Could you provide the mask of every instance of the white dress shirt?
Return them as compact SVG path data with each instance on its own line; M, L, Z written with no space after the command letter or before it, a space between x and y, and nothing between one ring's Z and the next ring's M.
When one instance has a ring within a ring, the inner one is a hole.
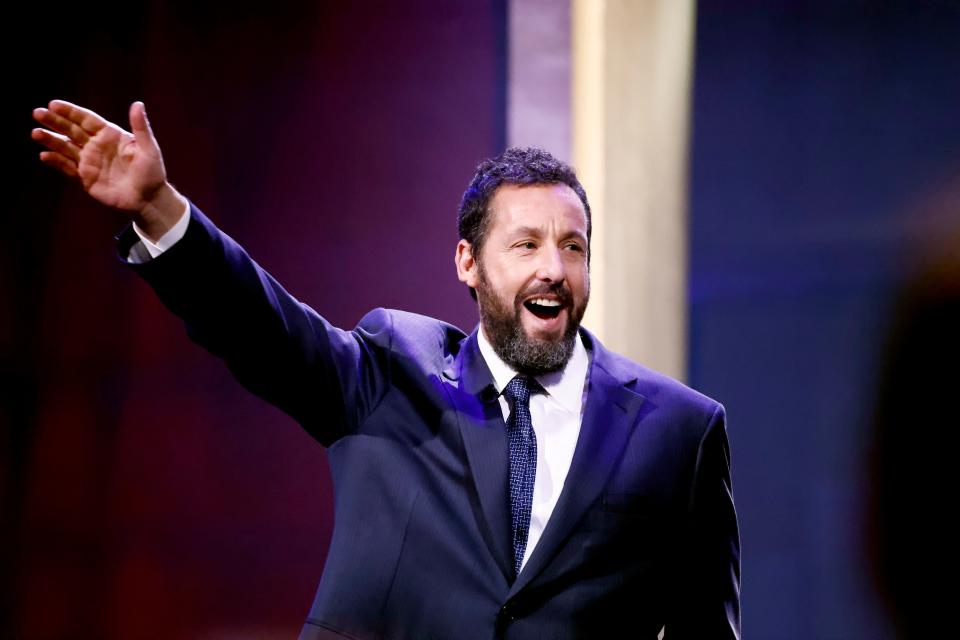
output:
M530 411L537 444L537 461L529 533L521 569L526 563L539 540L556 505L569 470L579 434L586 397L586 381L589 365L588 355L578 333L571 358L562 371L534 377L547 393L531 394ZM134 224L134 229L141 241L132 246L127 259L133 263L144 263L158 256L183 238L189 223L189 203L176 224L154 243ZM478 335L479 349L493 377L505 423L509 415L509 405L502 393L505 387L518 373L499 358L481 329Z
M534 377L547 393L532 394L530 400L530 412L536 437L537 459L529 533L521 568L525 565L542 534L558 500L570 467L580 430L587 386L586 381L589 364L588 354L578 333L571 358L562 371ZM493 376L505 422L509 415L509 405L502 392L517 373L498 356L484 334L482 327L478 335L479 349Z
M184 201L184 211L177 223L155 242L151 241L137 225L133 223L133 229L141 240L131 247L128 254L128 261L137 264L145 263L161 254L177 242L184 236L189 223L190 216L189 202Z

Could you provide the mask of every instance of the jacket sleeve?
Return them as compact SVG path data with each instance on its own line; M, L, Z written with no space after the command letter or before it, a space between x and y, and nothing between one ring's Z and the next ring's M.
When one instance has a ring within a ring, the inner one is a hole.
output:
M686 529L679 552L681 561L680 570L674 577L675 595L664 633L664 640L723 639L740 639L740 538L733 498L730 470L730 456L723 406L717 405L700 440L687 511Z
M126 263L149 283L165 306L184 321L190 338L224 361L242 386L267 400L297 420L312 436L327 446L358 427L389 387L391 324L390 314L382 310L369 313L353 332L334 327L309 307L290 295L237 244L191 204L189 225L183 238L155 259L140 264ZM117 238L122 261L138 238L130 227Z

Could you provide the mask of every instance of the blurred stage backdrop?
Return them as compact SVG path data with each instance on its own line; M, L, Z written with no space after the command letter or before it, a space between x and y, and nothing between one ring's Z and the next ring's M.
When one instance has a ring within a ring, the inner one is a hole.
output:
M0 242L0 503L2 514L0 636L15 638L295 638L321 574L332 525L332 495L324 451L284 415L240 389L222 365L190 342L179 323L115 257L113 237L125 224L39 162L30 136L32 108L61 97L89 107L126 127L129 102L144 99L172 181L291 291L339 326L352 327L367 310L381 305L432 315L470 330L478 321L472 301L454 275L455 207L476 163L515 142L545 144L583 168L588 195L605 208L595 250L601 260L593 318L603 339L645 361L646 346L628 344L632 333L650 342L669 332L670 353L648 359L726 404L742 536L744 637L767 639L896 638L889 607L876 591L868 504L874 492L869 465L887 337L897 323L893 304L928 233L939 234L956 210L960 156L960 3L944 0L908 2L725 2L488 0L288 3L213 6L181 1L47 7L9 21L4 45L9 90L4 101L8 202ZM957 426L918 424L931 448L945 450L937 434ZM618 74L637 69L648 91L621 86ZM616 140L650 140L658 154ZM636 134L631 114L655 132ZM618 261L632 245L641 262ZM641 23L615 25L620 11Z

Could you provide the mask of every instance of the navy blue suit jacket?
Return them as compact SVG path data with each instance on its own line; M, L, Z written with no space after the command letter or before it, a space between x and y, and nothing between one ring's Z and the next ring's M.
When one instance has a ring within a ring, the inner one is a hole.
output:
M607 351L591 333L580 331L590 356L587 400L580 435L561 496L537 546L519 576L513 575L508 496L508 448L500 406L476 338L435 319L381 308L368 314L353 331L338 330L287 292L193 206L185 237L157 259L132 267L147 280L168 307L185 320L191 338L224 360L241 384L288 413L328 449L335 490L335 528L324 572L300 638L577 638L622 637L654 638L664 625L666 638L721 639L739 636L739 539L729 473L729 456L723 406L677 382ZM119 239L123 257L136 238L129 229Z

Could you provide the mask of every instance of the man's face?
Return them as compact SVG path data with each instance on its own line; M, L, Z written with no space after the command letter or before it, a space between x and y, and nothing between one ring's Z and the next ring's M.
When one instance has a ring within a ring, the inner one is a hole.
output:
M577 331L589 298L587 226L584 208L576 193L565 184L543 185L505 185L498 188L490 202L490 224L479 255L470 254L470 245L462 241L458 251L458 272L461 280L476 289L484 332L499 356L517 371L534 375L562 369L572 353Z

